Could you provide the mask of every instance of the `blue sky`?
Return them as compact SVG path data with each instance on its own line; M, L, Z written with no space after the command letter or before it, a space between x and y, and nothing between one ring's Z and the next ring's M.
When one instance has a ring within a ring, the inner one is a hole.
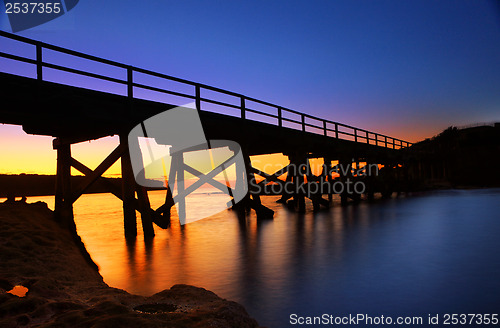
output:
M102 57L227 89L318 116L414 141L431 136L451 125L462 125L477 122L500 121L500 21L499 8L494 1L412 1L406 0L384 1L278 1L274 0L260 1L152 1L81 0L73 10L52 22L18 33L24 36ZM2 9L0 29L11 31Z

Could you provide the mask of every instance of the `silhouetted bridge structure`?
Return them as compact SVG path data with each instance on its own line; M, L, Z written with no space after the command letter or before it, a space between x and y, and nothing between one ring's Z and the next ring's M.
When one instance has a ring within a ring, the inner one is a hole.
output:
M51 136L55 138L53 144L57 152L56 216L63 223L73 218L72 204L120 158L123 181L122 191L110 187L110 191L123 201L126 235L136 235L136 208L141 214L145 235L154 235L152 222L160 222L157 212L150 207L146 189L136 184L131 169L127 140L127 135L131 128L148 118L171 108L191 102L196 102L207 139L223 139L237 141L242 147L246 158L248 177L254 180L254 173L265 179L260 184L283 182L277 178L286 173L289 180L298 183L316 178L283 168L271 175L252 167L248 156L281 153L288 156L291 164L309 163L308 158L324 158L328 171L332 169L332 161L347 164L355 162L378 163L395 169L402 164L402 153L411 143L385 135L313 116L233 92L100 58L0 31L0 57L3 66L0 81L2 105L0 109L0 123L22 125L24 131L30 134ZM71 156L71 144L100 138L112 135L120 136L120 144L94 171ZM270 214L260 203L259 195L251 190L247 204L263 215ZM71 166L87 176L86 182L76 187L70 184ZM304 209L304 194L283 195L283 201L293 197L300 211ZM319 195L312 198L315 208L329 203ZM321 177L327 181L333 180L331 173L323 172ZM354 195L342 194L343 202ZM24 52L19 55L20 47Z

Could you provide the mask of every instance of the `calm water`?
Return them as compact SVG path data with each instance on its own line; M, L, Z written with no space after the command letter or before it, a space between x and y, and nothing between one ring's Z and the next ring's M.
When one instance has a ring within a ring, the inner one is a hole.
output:
M107 194L85 195L74 205L78 230L94 260L98 263L105 281L111 286L124 289L132 293L150 295L179 283L191 284L212 290L220 296L240 302L260 324L270 327L287 327L290 313L313 316L325 313L339 315L365 313L371 315L411 316L441 313L500 313L500 189L489 190L444 191L342 208L337 206L329 211L299 215L275 203L276 197L264 197L264 203L277 211L273 221L257 221L253 212L244 223L237 220L235 212L225 211L210 218L181 227L176 224L169 230L156 229L156 238L146 245L141 235L135 243L126 243L123 236L121 202ZM151 202L159 206L164 194L153 193ZM212 196L200 196L200 202L208 202ZM44 198L46 202L53 203L52 198Z

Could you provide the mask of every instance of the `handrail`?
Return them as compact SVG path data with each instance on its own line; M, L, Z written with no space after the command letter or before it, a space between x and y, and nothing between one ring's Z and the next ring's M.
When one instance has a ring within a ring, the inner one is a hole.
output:
M325 136L339 139L350 140L354 139L355 142L370 144L387 148L398 149L410 147L412 143L385 135L333 121L324 119L254 98L208 85L187 80L109 60L27 38L6 32L0 30L0 36L35 46L37 56L33 59L4 52L0 52L0 57L30 64L36 65L37 79L43 81L43 67L120 84L127 85L127 96L133 98L133 88L152 91L195 100L198 109L202 110L202 103L216 105L231 109L240 111L240 118L249 120L247 113L255 114L278 120L276 126L284 127L283 123L291 123L300 126L300 131L319 134L318 131L314 132L308 131L307 128L318 130ZM126 79L122 79L63 66L43 61L43 49L54 51L127 70ZM194 95L140 83L134 81L134 73L139 73L148 76L183 84L194 88ZM201 96L201 89L232 97L239 98L239 105L234 104ZM277 111L276 115L254 109L248 107L248 102L263 105ZM286 113L298 116L296 120L289 117L283 117ZM307 122L306 119L313 120L316 122ZM348 129L344 132L338 128Z

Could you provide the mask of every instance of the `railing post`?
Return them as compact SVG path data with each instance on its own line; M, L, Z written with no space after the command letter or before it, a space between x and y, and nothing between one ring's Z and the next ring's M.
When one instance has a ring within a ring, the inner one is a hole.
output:
M395 149L395 140L396 139L392 138L392 149Z
M324 135L327 136L327 123L324 119L323 121L323 125Z
M132 99L133 97L133 70L131 66L127 67L127 95L129 99Z
M246 113L245 108L246 110L245 100L244 96L242 96L240 97L241 103L240 105L241 109L241 117L242 119L246 119Z
M374 136L375 134L375 145L378 146L378 134L375 133Z
M338 139L339 138L338 133L339 135L338 129L338 125L339 124L335 123L335 138Z
M278 126L281 127L283 126L282 117L282 111L281 107L276 108L278 109Z
M389 147L388 146L387 141L387 136L385 136L385 148Z
M354 139L356 140L354 140L357 144L357 129L354 129Z
M301 114L302 130L304 133L305 131L305 115L303 114Z
M198 111L201 110L201 90L199 85L197 83L195 86L195 98L196 108Z
M43 69L42 50L42 48L40 44L38 42L36 45L36 54L37 72L37 80L42 81L43 79L43 74L42 76Z
M369 133L370 132L366 131L366 140L367 144L370 144Z

